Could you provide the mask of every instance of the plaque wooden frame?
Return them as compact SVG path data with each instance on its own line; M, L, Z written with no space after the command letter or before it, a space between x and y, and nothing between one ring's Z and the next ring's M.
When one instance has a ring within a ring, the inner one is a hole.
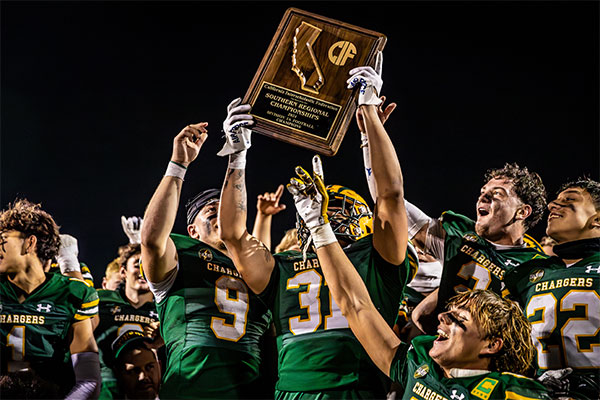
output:
M329 156L336 154L356 110L357 90L348 90L346 81L352 68L364 65L374 65L376 53L384 49L387 39L383 34L295 8L288 8L285 13L243 100L252 106L251 113L256 121L252 131Z

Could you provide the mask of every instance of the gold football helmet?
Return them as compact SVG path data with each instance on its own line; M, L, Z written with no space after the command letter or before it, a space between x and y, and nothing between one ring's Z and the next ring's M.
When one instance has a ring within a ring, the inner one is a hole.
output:
M342 238L354 242L372 233L372 219L373 215L365 200L357 193L351 189L338 185L328 185L326 188L329 198L328 209L328 216L333 232L339 239ZM307 249L310 244L310 232L301 217L297 214L296 226L298 231L298 241L300 246L303 250Z

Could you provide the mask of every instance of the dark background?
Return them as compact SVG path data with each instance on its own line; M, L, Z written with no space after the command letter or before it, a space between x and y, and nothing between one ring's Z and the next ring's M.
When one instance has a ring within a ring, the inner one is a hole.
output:
M540 173L551 196L563 181L585 174L599 180L598 77L598 2L252 2L167 2L1 2L1 208L19 196L38 202L54 216L62 231L79 238L81 260L90 264L98 286L107 263L116 256L117 246L128 242L121 229L120 216L141 215L167 166L173 137L188 123L209 121L209 139L186 175L182 198L186 199L201 189L221 186L228 160L215 156L223 142L220 131L229 101L245 93L286 8L293 6L387 34L383 73L385 95L400 105L386 126L394 142L404 171L406 197L434 217L449 209L475 217L475 203L486 169L514 161ZM310 168L311 152L255 134L248 156L247 177L251 224L255 213L253 198L287 181L298 163ZM348 185L368 198L357 129L353 123L336 157L324 159L326 182ZM289 211L274 219L273 239L274 245L294 221L292 196L283 195ZM174 231L185 233L184 211L181 206ZM544 220L531 233L539 240L545 228Z

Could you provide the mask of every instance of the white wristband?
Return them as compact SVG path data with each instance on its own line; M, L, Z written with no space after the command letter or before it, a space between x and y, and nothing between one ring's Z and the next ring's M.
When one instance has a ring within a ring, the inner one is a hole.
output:
M178 178L182 180L182 182L187 171L187 168L180 164L172 161L170 161L167 168L164 176L170 176Z
M229 155L229 162L228 167L231 169L245 169L246 165L246 156L247 150L243 150L236 153L233 153Z
M311 235L315 248L319 248L329 244L337 242L337 239L329 223L324 224L310 229Z

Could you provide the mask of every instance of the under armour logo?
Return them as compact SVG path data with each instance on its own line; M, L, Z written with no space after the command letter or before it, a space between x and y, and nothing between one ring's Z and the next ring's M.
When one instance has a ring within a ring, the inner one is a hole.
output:
M521 264L511 261L513 260L508 259L503 263L507 266L510 266L517 267Z
M150 311L149 313L149 317L152 318L158 318L158 313L154 311Z
M590 265L586 267L586 273L591 273L593 270L596 273L600 273L600 266L597 266L595 267L591 265Z
M457 390L453 388L451 396L452 399L463 400L465 396L466 395L462 394L459 395Z
M37 304L37 312L43 312L48 313L51 311L52 305L50 304L43 304L39 303L41 304Z

